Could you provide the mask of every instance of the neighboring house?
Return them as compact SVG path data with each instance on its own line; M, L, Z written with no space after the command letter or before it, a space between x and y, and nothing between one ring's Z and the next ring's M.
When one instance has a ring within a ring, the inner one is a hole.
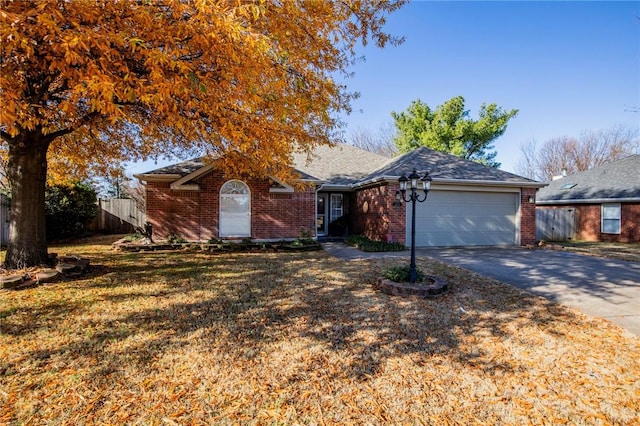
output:
M559 240L568 238L586 241L640 242L640 155L632 155L622 159L610 162L598 167L555 180L539 191L536 200L540 230L539 239Z
M226 177L212 164L205 164L198 158L137 175L140 180L146 182L147 202L147 220L154 226L154 237L162 239L172 234L193 241L206 241L212 238L266 240L292 239L307 235L318 238L362 233L372 239L410 244L411 208L396 199L399 177L416 169L422 175L428 170L434 179L427 201L417 205L416 246L526 245L535 244L535 193L543 184L454 156L424 148L390 159L347 145L339 144L334 147L319 147L309 159L303 155L294 156L294 166L306 188L296 189L269 179Z

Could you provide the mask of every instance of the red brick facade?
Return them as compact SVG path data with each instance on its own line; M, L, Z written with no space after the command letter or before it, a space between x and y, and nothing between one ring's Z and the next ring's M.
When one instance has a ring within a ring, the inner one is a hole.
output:
M391 183L364 189L356 192L354 210L355 216L354 221L355 233L362 234L373 240L395 242L406 244L406 207L404 202L396 202L395 194L399 187L397 183ZM536 188L521 188L520 213L520 245L535 245L536 239L535 202L529 201L536 195Z
M219 216L220 188L228 179L224 178L221 173L211 172L195 180L201 189L191 191L171 190L168 183L147 182L147 221L153 225L153 234L155 239L166 239L170 234L192 241L206 241L212 238L219 238ZM261 179L240 179L249 186L251 193L251 240L292 239L315 234L315 189L311 187L290 193L270 192L269 180Z
M173 235L191 241L205 241L219 238L219 220L220 188L228 179L218 172L212 171L189 183L199 184L199 190L172 190L169 183L147 182L147 219L153 226L154 238L161 240ZM316 204L315 188L311 187L293 192L270 192L269 180L261 179L240 179L249 186L251 193L251 240L264 240L292 239L304 236L315 236ZM345 213L349 213L350 223L349 234L362 234L373 240L406 244L406 203L396 201L395 194L399 188L396 182L386 183L358 190L350 196L345 194ZM535 244L535 204L528 199L535 196L535 188L522 188L520 208L520 244L525 245ZM635 217L638 222L638 209Z
M535 211L536 207L535 202L536 188L521 188L520 211L520 245L524 246L536 244L536 215Z
M640 242L640 204L636 203L621 203L621 230L620 234L612 234L602 233L601 216L602 208L602 204L566 204L555 206L538 206L539 209L568 208L573 208L576 212L576 239L582 241L623 242L623 243L636 242Z
M354 213L354 225L355 233L364 235L373 240L380 241L406 243L406 220L405 207L403 203L395 203L395 193L399 188L397 183L385 184L356 191L355 198L355 205L352 210Z

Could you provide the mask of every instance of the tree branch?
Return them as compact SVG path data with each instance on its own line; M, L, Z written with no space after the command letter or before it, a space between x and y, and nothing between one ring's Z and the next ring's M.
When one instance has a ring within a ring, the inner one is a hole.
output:
M61 137L71 133L76 130L83 125L88 123L92 119L100 115L95 111L89 113L83 117L77 122L76 126L64 128L48 134L44 135L44 139L49 142L50 142L59 137Z
M0 138L4 141L8 143L12 143L14 141L15 137L11 137L10 134L2 130L0 130Z

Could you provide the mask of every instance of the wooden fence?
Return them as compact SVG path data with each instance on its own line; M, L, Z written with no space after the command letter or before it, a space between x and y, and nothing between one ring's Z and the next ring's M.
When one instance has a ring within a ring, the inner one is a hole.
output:
M99 207L98 215L89 228L89 230L102 232L110 234L125 233L130 233L135 232L135 227L143 227L146 221L146 216L144 212L137 207L135 200L131 199L98 199Z
M576 238L577 215L575 208L555 208L551 209L543 208L536 208L536 239L548 241L568 241Z
M146 220L146 216L144 212L137 207L135 200L131 199L99 199L98 204L99 208L97 217L87 227L89 231L111 234L126 233L134 233L136 227L144 227ZM4 246L9 242L9 200L7 196L0 194L0 244Z

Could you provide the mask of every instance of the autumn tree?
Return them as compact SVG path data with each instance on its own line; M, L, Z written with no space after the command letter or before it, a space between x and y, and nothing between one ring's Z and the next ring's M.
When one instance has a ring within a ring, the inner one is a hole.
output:
M407 152L421 146L448 153L470 160L482 163L494 167L499 167L501 163L495 162L496 152L492 143L506 131L509 120L517 115L518 110L505 111L494 103L481 105L478 118L475 120L470 117L469 111L465 109L465 99L461 96L457 96L432 109L425 103L418 99L412 102L406 111L391 113L398 131L395 141L399 152Z
M549 181L563 173L570 174L590 169L611 161L619 159L635 153L640 153L640 132L636 129L621 125L598 131L585 131L578 137L563 136L549 139L539 147L534 139L521 146L521 155L515 168L517 174L540 181Z
M35 2L0 0L0 95L1 99L0 134L8 156L7 172L12 194L9 242L5 264L11 268L39 265L47 259L44 212L44 191L50 155L79 171L92 167L192 150L219 158L217 165L228 173L273 176L281 180L291 180L291 152L310 152L315 146L333 142L339 113L348 112L353 94L335 79L353 64L358 44L373 41L379 46L400 41L382 31L386 16L400 7L404 0L292 1L179 0L149 1L42 0Z

